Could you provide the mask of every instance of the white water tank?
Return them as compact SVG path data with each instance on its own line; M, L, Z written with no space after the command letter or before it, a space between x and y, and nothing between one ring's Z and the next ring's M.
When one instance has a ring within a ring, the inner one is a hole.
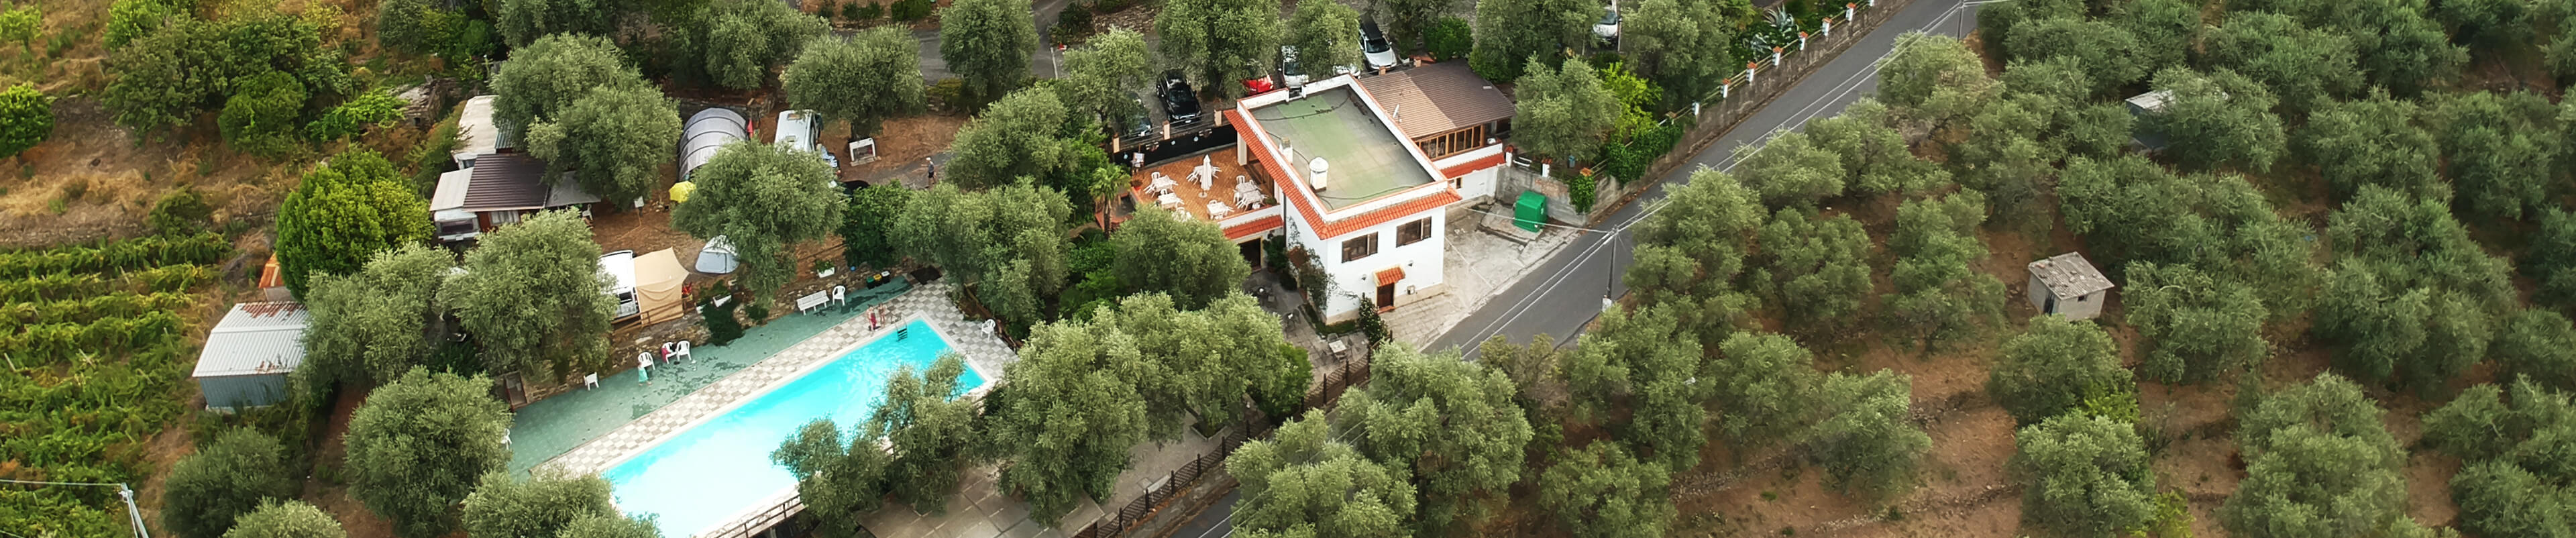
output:
M1312 188L1319 191L1326 189L1328 185L1327 181L1328 163L1324 158L1318 157L1310 161L1311 183Z

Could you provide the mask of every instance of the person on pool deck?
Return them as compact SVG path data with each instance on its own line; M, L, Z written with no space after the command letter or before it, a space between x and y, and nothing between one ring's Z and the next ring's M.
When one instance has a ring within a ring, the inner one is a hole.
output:
M653 362L650 352L639 352L637 357L639 380L642 385L650 385L649 375L649 369L653 366Z

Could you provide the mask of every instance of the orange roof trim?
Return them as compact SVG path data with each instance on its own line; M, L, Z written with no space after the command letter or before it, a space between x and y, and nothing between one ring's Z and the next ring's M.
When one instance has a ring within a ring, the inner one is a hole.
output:
M1257 219L1252 221L1225 228L1223 232L1227 239L1231 241L1238 241L1244 238L1268 232L1282 227L1284 222L1282 218L1274 215Z
M1503 164L1505 156L1499 153L1455 166L1443 169L1442 174L1444 178L1455 178Z
M1398 266L1382 270L1375 273L1375 282L1380 285L1383 285L1401 281L1405 275L1402 267Z

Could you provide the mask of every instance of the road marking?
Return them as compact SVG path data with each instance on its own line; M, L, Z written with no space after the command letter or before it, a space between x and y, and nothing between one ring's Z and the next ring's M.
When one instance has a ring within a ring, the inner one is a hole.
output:
M1543 283L1541 287L1515 301L1505 314L1474 334L1468 341L1459 343L1464 360L1472 361L1479 352L1479 344L1499 332L1500 328L1528 313L1540 299L1552 293L1620 234L1670 205L1662 198L1658 198L1638 214L1610 230ZM1834 102L1858 90L1862 78L1876 75L1899 49L1892 48L1858 72L1835 85L1827 92L1792 114L1798 125L1820 114ZM1793 123L1785 119L1771 126L1771 131L1731 152L1716 169L1722 172L1730 172L1752 154L1757 153ZM1984 0L1954 4L1930 21L1914 30L1918 32L1929 31L1947 22L1966 8L2013 0ZM1689 182L1685 175L1676 185ZM1696 170L1710 167L1701 164ZM1572 339L1558 345L1571 344Z

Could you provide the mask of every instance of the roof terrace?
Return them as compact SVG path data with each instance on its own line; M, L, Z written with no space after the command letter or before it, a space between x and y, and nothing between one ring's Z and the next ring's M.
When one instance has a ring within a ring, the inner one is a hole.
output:
M1431 182L1435 179L1413 153L1410 144L1371 111L1348 86L1336 86L1293 99L1248 110L1249 116L1289 155L1282 167L1292 174L1307 174L1310 161L1321 156L1328 164L1327 183L1317 187L1310 179L1305 182L1325 204L1327 210L1338 210Z

